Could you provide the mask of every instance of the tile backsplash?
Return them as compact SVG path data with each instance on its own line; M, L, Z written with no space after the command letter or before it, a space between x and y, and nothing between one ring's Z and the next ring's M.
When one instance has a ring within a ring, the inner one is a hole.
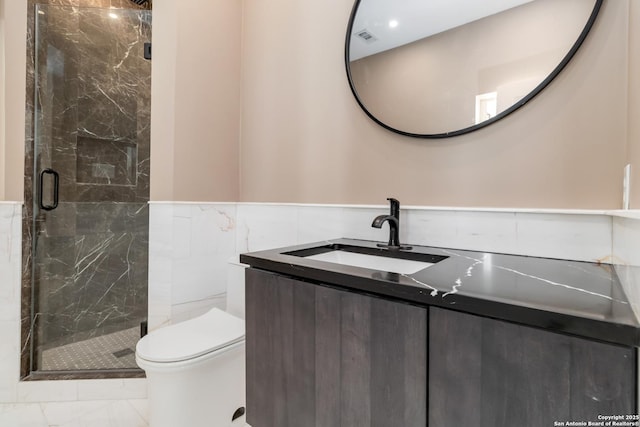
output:
M632 306L637 318L640 319L640 214L636 216L632 215L622 216L613 215L612 219L613 225L612 241L613 253L613 261L618 275Z
M182 319L196 315L213 306L224 307L228 260L240 253L344 237L349 238L384 241L388 239L388 228L377 229L370 227L373 217L388 212L388 206L308 205L286 204L151 202L150 207L150 276L149 285L150 329ZM411 244L599 262L612 262L612 217L605 211L559 211L483 210L443 208L404 207L401 211L401 242Z

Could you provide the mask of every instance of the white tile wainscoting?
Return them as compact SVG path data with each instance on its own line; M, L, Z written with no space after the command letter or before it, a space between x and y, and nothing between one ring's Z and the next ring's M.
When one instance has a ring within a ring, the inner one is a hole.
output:
M20 203L0 202L0 342L3 342L0 346L0 402L17 402L17 389L19 377L20 361L20 284L21 276L21 215L22 211Z
M244 252L343 237L383 241L389 236L386 226L381 230L372 228L371 221L375 216L388 212L387 205L372 206L230 203L151 202L150 206L149 307L150 328L193 317L214 306L224 307L228 259ZM640 212L432 208L403 206L401 213L401 241L416 244L590 261L614 262L629 296L635 299L636 309L640 292ZM0 411L6 417L21 411L36 411L36 403L46 415L46 402L107 402L106 412L125 404L144 406L146 383L145 379L86 380L19 382L19 330L21 247L21 203L0 202L0 343L0 402L7 403Z
M150 255L149 324L151 329L196 315L213 306L223 306L226 286L226 261L239 253L344 237L351 238L384 241L388 238L387 225L380 230L371 227L372 218L389 211L386 205L372 206L237 203L150 202ZM575 260L612 262L612 248L613 216L607 211L437 208L403 206L401 212L401 243L486 251Z
M612 236L612 243L613 261L618 275L637 317L640 319L640 211L619 211L612 214L613 229Z
M612 213L613 230L612 233L612 250L616 271L633 308L637 318L640 319L640 211L617 211ZM640 358L638 358L638 367L637 372L639 389L636 393L638 397L638 408L640 408Z

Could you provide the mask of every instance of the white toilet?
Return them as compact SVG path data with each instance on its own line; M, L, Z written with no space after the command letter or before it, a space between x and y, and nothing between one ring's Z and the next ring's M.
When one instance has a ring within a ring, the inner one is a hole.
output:
M244 265L237 262L236 256L229 264L227 291L227 312L214 308L199 317L155 330L141 339L136 346L136 362L147 374L150 427L174 427L178 426L201 427L245 427L244 407L245 403L245 334L244 311Z

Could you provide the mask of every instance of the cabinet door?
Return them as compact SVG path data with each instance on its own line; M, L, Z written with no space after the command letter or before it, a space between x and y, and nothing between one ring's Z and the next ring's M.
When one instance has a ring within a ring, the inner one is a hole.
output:
M246 272L247 362L247 422L254 427L426 427L426 351L427 317L425 309L386 300L299 281L271 273L250 269Z
M635 397L635 350L549 332L496 320L441 309L431 308L429 318L429 426L453 427L471 425L485 427L506 427L519 426L528 427L553 426L555 421L598 421L598 415L615 415L636 413Z

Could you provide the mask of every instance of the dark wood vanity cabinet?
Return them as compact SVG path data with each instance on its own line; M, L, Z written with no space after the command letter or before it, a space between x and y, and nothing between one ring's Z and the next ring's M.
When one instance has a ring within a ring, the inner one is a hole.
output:
M552 427L555 421L598 421L598 415L636 414L636 360L635 349L597 342L468 314L433 307L425 308L310 283L251 268L246 274L247 368L247 422L254 427L453 427L468 426L491 427Z
M426 423L427 309L317 285L249 268L246 275L247 367L247 422L254 427L424 427Z
M634 349L559 334L487 318L431 307L429 317L429 426L446 427L466 426L491 427L513 426L542 427L558 425L553 422L582 421L586 423L600 421L597 415L622 415L637 414L635 399L636 375L636 358Z

